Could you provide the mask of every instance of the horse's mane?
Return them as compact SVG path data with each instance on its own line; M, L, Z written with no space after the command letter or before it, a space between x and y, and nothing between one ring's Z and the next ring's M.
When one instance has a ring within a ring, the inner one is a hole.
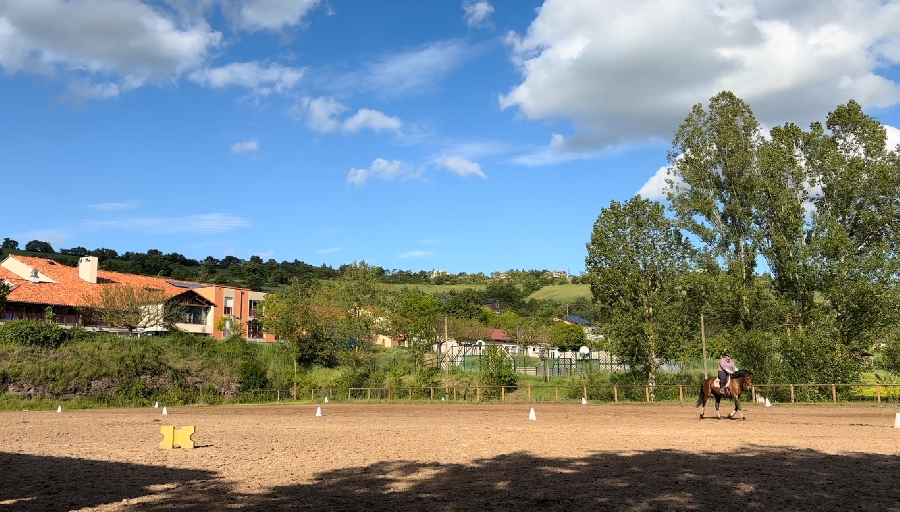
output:
M738 370L732 374L732 378L745 378L753 375L752 371L746 370Z

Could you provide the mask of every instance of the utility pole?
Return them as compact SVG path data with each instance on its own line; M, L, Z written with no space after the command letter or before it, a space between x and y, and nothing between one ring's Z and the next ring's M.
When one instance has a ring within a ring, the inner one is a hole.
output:
M446 394L449 398L450 372L450 350L448 336L448 319L445 315L444 328L444 332L443 343L446 343L447 345L445 352L446 376L445 380L447 388Z
M701 335L703 356L704 378L708 378L709 374L707 364L707 354L705 333L705 329L704 316L702 312L700 316L701 322Z

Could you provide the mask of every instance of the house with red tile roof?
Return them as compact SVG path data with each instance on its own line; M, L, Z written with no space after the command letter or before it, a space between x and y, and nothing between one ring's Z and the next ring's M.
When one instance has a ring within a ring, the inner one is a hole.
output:
M99 270L97 257L81 257L77 267L70 267L48 259L15 255L11 255L0 261L0 280L5 281L12 287L0 316L0 321L23 318L45 319L47 311L52 311L57 322L63 325L107 330L103 325L86 325L82 311L92 297L99 297L101 289L105 286L120 285L161 291L171 301L176 301L185 307L183 321L176 323L176 327L186 332L201 335L214 335L215 301L197 291L212 285L170 280L159 277L144 276ZM161 326L149 326L143 330L166 330Z

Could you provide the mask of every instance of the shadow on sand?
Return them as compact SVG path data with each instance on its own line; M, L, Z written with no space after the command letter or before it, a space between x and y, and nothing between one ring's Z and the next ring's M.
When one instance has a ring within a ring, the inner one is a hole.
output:
M255 511L290 510L442 510L690 510L739 509L744 511L797 510L887 510L900 506L900 457L868 454L832 455L810 450L758 448L750 446L740 454L698 454L664 450L630 454L600 453L573 459L545 458L526 453L515 453L477 461L470 465L404 462L382 462L363 467L350 467L318 474L314 481L273 488L264 494L240 495L224 482L228 474L96 461L0 453L0 510L68 510L116 503L150 495L156 496L123 506L130 510L221 510L225 508Z

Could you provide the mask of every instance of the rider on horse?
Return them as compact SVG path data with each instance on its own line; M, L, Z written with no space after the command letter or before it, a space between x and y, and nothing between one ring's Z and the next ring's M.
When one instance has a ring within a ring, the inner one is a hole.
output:
M718 374L720 386L720 390L723 396L725 396L727 383L729 376L738 370L733 360L732 360L730 352L725 351L719 363L719 370Z

